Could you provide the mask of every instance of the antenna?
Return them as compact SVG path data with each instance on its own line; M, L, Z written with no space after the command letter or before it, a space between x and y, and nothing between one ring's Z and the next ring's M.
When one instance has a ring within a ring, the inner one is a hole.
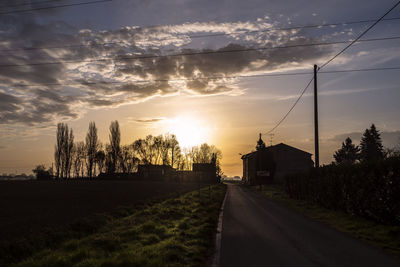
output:
M271 133L269 134L270 138L270 146L272 146L274 135L274 133Z

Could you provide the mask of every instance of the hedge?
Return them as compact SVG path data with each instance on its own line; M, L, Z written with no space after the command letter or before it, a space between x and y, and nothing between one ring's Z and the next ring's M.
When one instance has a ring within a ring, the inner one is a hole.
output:
M343 211L371 219L381 223L390 224L400 224L400 157L393 157L378 162L368 163L360 163L349 165L330 165L321 167L317 169L313 169L308 172L295 174L287 176L285 180L285 190L291 198L309 201L321 205L326 208Z

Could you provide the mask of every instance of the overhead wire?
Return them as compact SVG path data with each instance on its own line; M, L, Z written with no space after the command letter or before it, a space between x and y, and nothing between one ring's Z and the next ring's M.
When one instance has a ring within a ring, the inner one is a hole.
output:
M106 58L102 58L86 60L63 60L51 62L24 63L18 64L0 64L0 68L5 67L37 66L44 65L55 65L64 64L81 63L85 63L102 62L112 60L118 61L150 59L159 58L178 57L185 56L206 55L221 54L232 53L245 52L260 51L278 49L282 49L302 47L318 46L329 45L341 44L345 43L354 42L350 40L346 41L324 42L317 43L301 44L280 46L249 48L237 49L217 50L194 52L189 52L172 54L164 55L150 55L128 56L123 55ZM393 40L400 39L400 36L395 36L391 37L373 38L371 39L357 40L357 42L369 42L378 41Z
M59 8L69 7L74 6L78 6L94 4L106 2L110 2L113 0L96 0L92 1L84 2L67 4L51 6L42 7L27 9L10 11L0 12L0 15L12 14L17 13L29 12L34 11L45 10Z
M51 3L65 1L63 0L45 0L43 1L37 1L31 2L33 1L28 2L15 4L9 5L0 5L0 8L10 8L22 6L37 5L43 4L46 3Z
M27 87L50 86L62 86L85 85L93 85L100 84L104 85L121 84L139 83L164 82L194 81L197 80L218 80L225 79L248 78L275 77L294 76L309 75L313 72L294 72L292 73L267 73L263 74L243 75L219 76L214 76L191 78L160 79L134 80L129 82L125 81L83 81L72 83L51 83L29 84L19 84L7 85L13 87ZM376 71L400 70L400 66L398 67L389 67L375 68L355 69L339 70L325 71L321 71L320 74L348 73L351 72Z
M381 21L394 9L400 4L400 1L399 1L394 5L384 14L365 30L355 39L331 58L319 67L318 70L319 71L335 59L344 52L350 47L357 42L369 31ZM309 87L314 78L312 78L308 83L304 90L301 93L289 110L283 117L272 129L264 134L268 134L274 131L287 117L297 104L306 91Z
M305 88L303 89L301 93L291 107L288 111L279 121L274 127L265 133L262 134L266 135L272 132L277 128L279 127L281 123L285 120L294 108L300 100L311 84L314 79L314 76L307 84Z
M198 38L214 37L235 35L244 34L251 34L263 32L274 31L286 31L291 30L312 28L329 27L342 25L344 26L348 25L366 23L373 22L376 20L360 20L358 21L354 21L338 23L316 24L312 25L298 26L279 28L271 28L262 30L244 31L225 33L206 34L198 35L182 35L174 37L159 38L152 40L136 40L133 42L137 43L160 42L164 41L179 40L183 38L189 38L193 39ZM0 52L8 52L22 50L40 50L59 49L80 47L103 46L111 45L116 44L127 43L124 41L118 41L114 42L93 43L85 44L72 44L56 46L32 47L21 47L5 49L0 49ZM400 17L395 17L393 18L383 19L383 21L387 21L400 20Z
M394 9L400 4L400 1L399 1L394 5L384 14L377 20L365 30L355 39L349 44L341 50L331 58L319 67L319 69L321 69L323 68L335 59L344 52L361 38L375 26L381 21L383 20L385 16L386 16Z

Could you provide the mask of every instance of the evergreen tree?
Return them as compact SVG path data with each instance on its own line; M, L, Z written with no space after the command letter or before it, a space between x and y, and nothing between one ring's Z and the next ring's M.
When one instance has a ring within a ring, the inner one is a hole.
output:
M364 161L376 161L384 158L384 151L379 131L376 128L374 124L372 124L370 128L371 129L366 129L363 135L360 145L361 150L360 155L361 160Z
M345 141L345 142L342 143L342 147L337 151L335 152L334 157L336 163L341 164L353 164L358 159L359 147L354 145L352 142L351 138L347 137Z

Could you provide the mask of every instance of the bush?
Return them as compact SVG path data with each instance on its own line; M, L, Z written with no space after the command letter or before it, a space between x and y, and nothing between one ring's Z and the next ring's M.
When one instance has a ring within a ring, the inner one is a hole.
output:
M53 178L52 175L52 170L50 169L46 170L44 165L39 165L34 169L32 170L33 172L36 176L37 180L51 180Z
M289 197L301 200L306 200L321 205L326 208L344 211L351 214L354 214L374 220L381 223L392 224L400 224L400 157L392 157L384 160L373 162L367 162L355 164L333 165L324 166L320 168L312 170L306 173L301 173L290 175L286 177L285 189Z

